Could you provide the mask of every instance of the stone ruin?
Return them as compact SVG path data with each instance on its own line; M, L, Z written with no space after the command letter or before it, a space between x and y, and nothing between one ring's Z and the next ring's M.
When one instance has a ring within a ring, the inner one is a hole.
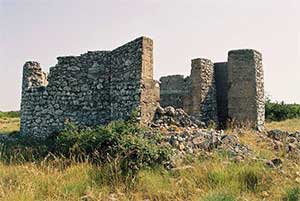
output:
M63 130L67 121L71 122L80 127L93 126L101 124L106 124L113 120L128 119L135 112L140 123L146 125L153 121L158 106L171 106L182 109L193 118L206 123L212 121L221 126L225 125L229 119L239 123L247 122L257 129L264 129L264 91L262 61L261 54L254 50L238 50L230 51L228 55L228 62L220 63L214 63L207 59L193 59L191 75L185 78L181 75L174 75L163 77L158 81L153 80L153 43L151 39L145 37L141 37L111 51L90 51L79 56L70 56L58 57L58 62L55 66L51 67L48 75L42 71L39 63L31 61L26 62L23 68L22 97L21 106L21 134L36 137L45 137Z
M156 108L159 103L159 83L153 80L153 43L151 39L142 37L137 39L111 51L98 51L88 52L79 56L74 56L58 57L58 62L55 66L50 68L50 72L48 76L42 72L40 65L36 62L26 62L23 69L22 97L21 106L21 133L36 136L44 136L61 131L64 127L66 120L80 126L93 126L101 124L106 124L114 120L129 118L133 111L137 109L140 123L146 123L152 120Z
M236 125L246 124L261 130L264 128L265 111L264 88L262 60L262 55L254 50L246 49L244 50L233 50L228 53L228 62L214 63L207 59L198 58L192 60L191 65L192 67L190 76L186 77L182 75L171 75L160 78L160 103L162 107L171 106L177 108L181 108L189 114L204 122L215 121L220 127L225 127L229 120Z

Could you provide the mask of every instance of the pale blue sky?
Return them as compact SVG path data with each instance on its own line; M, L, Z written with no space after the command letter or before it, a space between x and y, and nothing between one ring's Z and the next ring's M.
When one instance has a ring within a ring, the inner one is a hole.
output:
M40 62L44 70L48 71L49 67L55 65L57 56L64 55L77 55L90 50L101 50L112 49L142 35L150 37L154 40L154 75L157 80L161 75L173 74L181 74L188 75L190 71L190 59L198 57L209 58L215 62L220 61L226 61L228 49L254 48L263 53L263 59L265 74L265 90L271 94L273 99L300 103L300 0L294 0L155 0L0 0L0 110L12 110L19 109L21 88L22 65L28 60L35 60Z

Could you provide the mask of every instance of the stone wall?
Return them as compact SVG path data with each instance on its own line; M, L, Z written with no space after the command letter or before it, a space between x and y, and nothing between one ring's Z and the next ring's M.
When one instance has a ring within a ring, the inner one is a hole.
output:
M160 87L161 91L160 92L161 99L160 102L162 107L171 106L176 108L180 108L184 109L187 113L193 116L202 121L207 122L210 120L217 122L217 110L216 93L214 75L214 69L213 64L210 60L206 59L193 59L192 64L191 75L185 78L181 75L174 75L162 77L160 79L161 84Z
M211 120L217 122L220 127L225 127L228 121L231 120L239 124L248 124L260 130L264 128L264 112L265 112L263 71L261 54L254 50L235 50L228 53L228 62L217 63L213 64L209 59L198 59L192 60L192 68L190 77L185 79L182 75L165 76L160 79L161 83L161 105L165 107L169 105L178 108L183 108L189 114L205 122Z
M160 103L162 107L172 106L178 108L184 108L184 97L189 95L190 94L191 86L191 82L190 77L186 77L186 78L182 75L171 75L169 76L161 77L160 80L161 84L160 85Z
M159 87L157 82L153 80L153 55L152 57L153 43L149 38L141 37L118 48L112 51L100 51L88 52L79 56L58 57L58 62L55 66L50 68L49 76L42 72L40 65L36 62L26 62L23 68L23 77L21 109L21 134L39 137L45 137L53 133L61 131L64 127L67 120L79 126L94 126L100 124L105 124L113 120L124 119L129 118L133 110L137 110L141 123L147 123L153 116L156 108L159 102Z
M48 96L47 92L45 92L45 86L48 84L47 75L46 73L42 72L42 70L39 63L35 62L26 62L23 68L22 94L21 109L21 127L20 129L21 133L26 133L30 132L39 131L39 128L43 133L43 129L37 126L44 122L42 122L42 116L44 116L44 111L40 109L40 105L46 104L46 101L42 98ZM41 118L37 118L37 116L41 116Z
M49 75L43 72L39 63L31 61L25 63L23 70L22 97L21 106L21 134L26 135L44 137L62 130L65 126L66 121L72 122L80 127L91 126L108 123L113 120L128 119L135 109L138 114L139 123L146 124L153 120L154 113L159 103L164 107L171 106L184 109L187 113L204 122L213 121L224 127L228 119L238 123L247 123L259 129L264 129L264 87L262 61L261 54L254 50L236 50L228 52L228 62L214 63L207 59L192 59L191 76L174 75L162 77L159 83L153 79L153 43L151 39L145 37L141 37L111 51L90 51L79 56L70 56L58 57L58 63L50 69Z
M214 63L215 79L216 84L217 102L218 120L221 127L225 127L227 122L226 123L228 116L228 74L227 62L221 62L219 63Z
M195 117L202 121L206 122L211 121L217 122L217 107L216 92L214 74L214 67L212 61L207 59L203 59L197 58L199 59L193 59L192 62L191 76L192 84L191 90L192 102L192 109L191 114Z
M238 124L249 124L254 127L260 130L264 128L264 117L265 113L264 106L264 83L263 78L262 57L260 53L254 50L236 50L228 52L228 114L229 118L233 121Z

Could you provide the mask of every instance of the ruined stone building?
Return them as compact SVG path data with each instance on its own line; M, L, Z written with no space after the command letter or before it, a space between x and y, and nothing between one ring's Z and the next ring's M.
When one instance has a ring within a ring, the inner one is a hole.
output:
M234 123L240 123L249 124L261 130L264 126L265 105L264 98L264 83L263 78L262 55L254 50L247 49L243 50L233 50L228 53L228 62L214 63L207 59L196 58L192 60L191 65L192 66L190 76L186 77L182 75L171 75L160 78L160 104L163 106L171 105L177 108L183 108L189 114L196 117L200 120L207 122L211 120L217 122L220 126L225 126L229 119Z
M79 56L74 56L58 57L58 62L55 66L50 68L49 76L42 72L40 65L36 62L26 62L23 68L22 98L21 105L21 133L36 136L45 136L60 131L64 128L65 121L69 121L81 126L93 126L101 124L105 124L113 120L124 119L128 118L135 109L139 110L140 120L143 123L150 121L154 114L156 108L159 103L159 84L153 80L153 57L152 53L153 45L152 40L144 37L137 39L111 51L100 51L88 52Z
M264 101L263 74L261 54L253 50L242 50L230 51L228 55L228 62L222 63L214 63L207 59L192 59L192 66L191 75L185 78L180 75L167 76L160 79L161 83L153 80L153 43L151 39L145 37L141 37L111 51L91 51L78 56L72 56L58 57L58 62L55 66L51 67L48 75L42 71L39 63L32 61L26 62L23 68L22 97L21 106L21 134L39 137L44 137L62 130L67 120L79 126L93 126L101 124L106 124L113 120L125 119L129 118L133 111L137 112L140 123L145 124L151 122L159 102L162 106L171 106L182 108L189 114L203 121L213 121L223 123L229 118L239 121L248 121L257 127L262 128L264 124Z

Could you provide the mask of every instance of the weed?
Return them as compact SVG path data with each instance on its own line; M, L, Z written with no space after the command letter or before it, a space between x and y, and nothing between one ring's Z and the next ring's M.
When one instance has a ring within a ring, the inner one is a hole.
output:
M295 188L291 188L287 189L286 196L284 196L283 200L286 201L300 201L300 188L298 187L293 187Z
M223 194L217 193L219 194L216 194L210 195L204 198L203 201L234 201L236 200L234 196L233 195Z

